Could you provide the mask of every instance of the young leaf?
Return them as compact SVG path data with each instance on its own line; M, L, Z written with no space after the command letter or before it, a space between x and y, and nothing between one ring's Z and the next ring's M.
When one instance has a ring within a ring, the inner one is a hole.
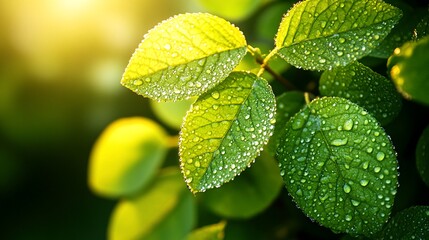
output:
M250 15L257 10L260 5L262 4L263 0L232 0L228 1L208 0L197 0L201 5L210 12L219 16L223 17L227 19L238 21L244 19Z
M343 98L331 97L325 97L314 101L309 104L288 122L284 136L281 140L277 154L281 171L286 187L296 203L309 217L330 228L335 232L345 232L353 235L360 234L369 236L380 230L384 223L388 220L397 187L397 162L394 150L389 138L373 117L361 107Z
M186 115L180 136L179 151L182 171L189 187L192 192L201 192L211 188L218 187L224 183L230 181L252 163L267 142L273 131L275 119L275 100L271 89L267 82L253 74L242 72L232 72L225 81L198 98Z
M193 227L195 222L195 210L194 198L187 190L183 183L180 173L173 168L163 170L150 187L150 188L138 195L131 198L122 200L114 209L109 225L109 239L115 240L128 239L183 239Z
M209 14L195 13L178 15L163 22L150 31L143 40L132 56L121 81L123 85L140 95L159 101L176 101L199 95L223 81L240 61L246 53L246 41L240 30L225 20Z
M381 239L429 239L429 206L415 206L404 210L395 215L389 222L386 226L382 233Z
M231 182L224 184L221 188L213 189L199 195L201 203L216 214L228 218L249 218L261 212L268 207L280 192L282 185L282 180L279 174L277 163L269 154L263 152L261 156L257 158L253 166Z
M162 163L167 152L167 135L163 128L149 119L138 117L130 117L117 120L108 126L103 132L97 140L91 152L89 170L89 184L92 190L98 194L107 197L120 197L133 195L147 185L158 170Z
M429 70L427 64L429 61L429 36L427 36L416 42L408 42L400 48L395 49L394 54L388 59L388 68L390 72L390 75L398 90L405 98L411 99L424 104L429 105L429 96L428 92L429 86Z
M418 142L416 150L416 161L417 169L422 179L428 187L429 185L429 126L427 127L426 127L421 136Z
M327 96L334 96L346 98L364 108L378 120L383 125L387 124L396 117L401 109L402 104L401 97L397 92L393 83L381 75L373 71L369 68L358 62L354 62L344 67L336 67L331 70L326 71L322 74L319 85L319 90L322 95Z
M333 67L347 64L369 54L384 38L401 17L401 10L383 2L378 0L358 0L348 1L342 0L338 1L322 0L307 0L297 4L286 14L281 23L275 40L276 48L280 57L295 66L313 70L325 70Z
M222 221L222 222L215 224L214 224L197 229L191 232L188 236L187 240L223 240L224 238L224 233L226 222Z

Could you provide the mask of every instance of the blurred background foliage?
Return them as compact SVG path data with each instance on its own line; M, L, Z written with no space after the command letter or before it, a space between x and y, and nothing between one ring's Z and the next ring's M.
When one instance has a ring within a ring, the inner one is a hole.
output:
M1 223L0 239L106 239L108 222L116 201L99 197L90 192L87 182L88 158L93 144L100 133L108 124L121 117L142 116L157 120L150 101L134 94L118 83L132 53L147 31L161 21L179 13L203 11L208 11L228 19L241 29L252 46L259 47L265 52L273 47L273 40L282 16L296 1L274 0L231 0L227 1L191 0L131 0L126 2L117 0L20 0L12 1L0 0L0 203ZM428 110L415 103L405 102L403 110L396 121L386 127L396 146L400 158L401 178L410 182L402 182L397 209L402 209L411 204L422 204L421 198L428 195L418 191L423 184L414 170L413 148L422 129L429 121L427 117ZM227 222L227 234L231 237L277 237L288 236L290 231L311 222L291 203L284 188L276 204L257 217L246 221L234 220ZM320 73L306 72L291 68L282 75L297 80L296 84L311 89L317 89L312 80L317 79ZM202 209L198 213L199 225L215 223L221 220ZM165 122L161 125L172 135L177 134L177 122ZM169 153L166 165L177 164L177 148ZM316 226L310 235L317 236L323 231L324 236L332 236L330 231ZM380 72L385 71L385 60L367 59L368 64L381 65ZM407 1L411 6L424 6L425 1ZM252 60L246 59L244 68L251 69L255 66ZM275 60L273 68L283 70L290 68L283 63L276 66ZM276 95L284 90L273 83ZM165 105L164 113L175 109ZM418 113L413 120L405 117Z

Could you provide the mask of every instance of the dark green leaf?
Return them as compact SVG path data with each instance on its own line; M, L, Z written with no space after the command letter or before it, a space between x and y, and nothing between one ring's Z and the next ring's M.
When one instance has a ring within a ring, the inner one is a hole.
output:
M345 99L333 97L325 97L313 101L291 119L286 126L286 132L280 143L277 154L281 171L286 187L296 203L308 216L336 232L344 232L354 235L358 234L371 235L379 231L389 217L397 189L397 163L396 156L389 138L373 117L361 107Z
M109 227L109 239L115 240L130 239L170 239L172 240L185 238L195 223L195 210L194 197L186 189L179 171L174 168L170 168L163 171L155 180L149 189L134 197L122 200L116 207L113 212Z
M395 217L388 223L383 231L381 239L385 240L394 239L419 239L423 240L425 239L429 239L429 206L415 206L404 210L395 215Z
M428 66L429 58L429 36L427 36L416 42L408 42L400 48L395 49L394 54L388 59L388 66L391 77L399 92L406 98L429 105L429 96L428 92L429 88L429 70Z
M417 170L418 170L423 181L429 186L429 125L423 132L418 142L416 150L416 160Z
M282 185L282 180L279 174L277 163L273 158L266 153L256 159L254 165L231 182L224 184L221 188L210 190L200 195L202 204L218 215L229 218L249 218L259 213L269 206L279 193Z
M329 1L331 0L306 0L297 4L286 14L281 23L275 41L276 45L276 49L281 57L294 66L306 69L319 70L325 70L333 67L347 64L369 54L386 36L401 17L401 11L395 7L378 0Z
M251 73L239 72L233 72L225 81L198 98L186 115L180 136L179 151L182 171L189 187L192 192L202 192L208 189L221 186L222 184L231 180L253 162L267 142L273 131L275 119L275 100L271 88L266 81Z
M240 61L246 53L246 40L238 28L225 20L209 14L197 13L178 15L163 22L150 31L145 37L131 58L120 83L138 94L160 101L176 101L199 95L223 81Z
M297 113L305 104L304 93L296 91L289 91L282 94L276 98L276 102L277 110L275 127L273 135L270 139L268 144L268 148L271 153L275 153L276 150L281 137L282 137L285 130L285 126L291 117Z
M393 83L381 75L373 71L369 68L358 62L355 62L343 67L337 67L324 72L321 77L319 85L319 90L322 95L327 96L335 96L345 98L357 104L365 109L384 125L388 123L396 117L401 109L402 104L401 97L397 92Z

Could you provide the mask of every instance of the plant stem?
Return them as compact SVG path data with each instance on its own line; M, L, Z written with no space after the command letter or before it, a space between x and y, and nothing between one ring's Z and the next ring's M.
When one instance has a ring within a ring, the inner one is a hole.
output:
M272 50L265 58L263 58L259 49L257 48L253 48L252 46L248 45L249 52L254 56L256 61L261 67L257 75L257 76L261 76L265 70L270 74L278 81L284 85L287 90L296 90L297 88L290 82L279 74L276 73L268 64L269 60L277 53L276 49Z

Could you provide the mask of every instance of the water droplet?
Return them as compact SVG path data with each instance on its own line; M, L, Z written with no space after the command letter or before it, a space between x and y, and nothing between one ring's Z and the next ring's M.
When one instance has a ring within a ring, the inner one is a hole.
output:
M378 152L376 156L377 160L381 161L385 158L385 154L382 152Z
M369 165L369 162L364 162L362 166L363 169L367 169Z
M325 63L326 61L326 59L321 58L319 61L319 63Z
M346 42L345 41L345 39L343 38L339 38L339 42L342 43Z
M360 202L352 199L351 202L353 206L359 206L360 204Z
M367 152L370 153L374 150L372 149L374 148L370 147L368 149L367 147Z
M365 179L363 179L360 181L360 185L365 187L366 186L368 185L369 181Z
M322 28L326 27L326 23L327 25L326 21L323 21L321 22L321 26Z
M376 40L377 40L381 37L379 35L375 35L372 37Z
M347 144L348 140L349 139L345 138L343 139L335 139L331 141L331 145L338 146L342 146Z
M220 95L218 91L213 91L211 94L211 96L215 99L219 99Z
M351 188L348 184L344 184L343 189L345 193L350 193L351 192Z
M346 221L351 221L352 220L352 216L348 215L346 215L345 218Z
M379 167L375 167L374 170L375 173L377 173L381 171L381 168Z
M300 189L299 188L296 192L296 193L298 196L302 196L303 194L302 190Z
M200 167L200 162L198 161L196 161L194 165L196 166L194 167Z
M353 127L353 120L351 119L347 119L349 120L346 120L343 126L343 129L348 131L352 129Z
M171 48L170 44L165 44L164 47L166 50L170 50Z
M136 86L139 86L143 84L144 83L140 80L134 80L133 84Z

